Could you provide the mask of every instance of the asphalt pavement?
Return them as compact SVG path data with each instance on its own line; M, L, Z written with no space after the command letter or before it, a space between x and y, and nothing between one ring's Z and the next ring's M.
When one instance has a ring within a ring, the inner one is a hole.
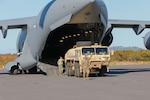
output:
M149 100L150 98L150 65L131 65L129 66L116 66L110 67L110 71L107 75L103 77L98 77L92 76L91 75L90 80L83 80L83 78L70 77L66 76L47 76L40 74L30 74L14 75L10 75L5 71L0 71L0 100Z

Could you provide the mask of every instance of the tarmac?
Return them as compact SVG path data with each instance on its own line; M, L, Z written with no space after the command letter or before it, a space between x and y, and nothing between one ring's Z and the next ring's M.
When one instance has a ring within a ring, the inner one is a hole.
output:
M89 80L83 80L83 78L70 77L66 76L47 76L40 74L30 74L14 75L10 75L6 72L4 71L0 71L0 100L149 100L150 98L150 65L132 65L128 66L116 66L110 67L110 71L106 76L102 77L91 76Z

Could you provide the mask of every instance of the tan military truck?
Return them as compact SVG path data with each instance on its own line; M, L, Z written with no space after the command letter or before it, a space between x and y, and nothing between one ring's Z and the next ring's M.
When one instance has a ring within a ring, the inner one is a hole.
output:
M89 64L90 62L90 74L98 74L102 76L109 71L108 68L110 61L110 51L108 47L107 46L103 46L96 44L97 45L82 46L76 47L68 50L65 55L65 71L68 76L72 76L81 77L83 72L83 69L81 65L81 62L84 56L86 55L92 58L90 59Z

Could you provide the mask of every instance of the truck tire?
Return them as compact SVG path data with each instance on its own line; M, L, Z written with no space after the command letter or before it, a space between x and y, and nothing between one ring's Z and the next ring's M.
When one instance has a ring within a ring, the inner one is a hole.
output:
M84 46L88 46L92 45L91 41L79 41L77 42L76 43L77 47Z
M69 76L73 76L74 75L74 71L72 70L72 66L71 62L67 62L65 67L66 75Z
M107 67L106 66L102 66L99 72L100 76L104 76L105 74L106 72L107 74Z
M70 62L68 62L68 76L72 76L69 74L71 73L71 69Z
M80 71L80 67L78 62L76 62L75 65L75 76L77 77L81 77L82 75L82 73Z
M75 75L77 78L77 67L78 65L77 64L79 63L75 62Z
M70 61L69 72L69 76L74 76L74 70L72 69L73 65Z
M69 71L67 72L69 72L68 76L74 76L74 72L71 67L69 67Z
M69 63L68 61L65 65L65 72L68 77L69 75Z

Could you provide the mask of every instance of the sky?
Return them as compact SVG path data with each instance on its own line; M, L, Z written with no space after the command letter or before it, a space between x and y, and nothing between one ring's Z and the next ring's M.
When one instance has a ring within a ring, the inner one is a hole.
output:
M103 0L105 3L107 7L109 18L110 19L116 19L139 20L150 21L150 12L149 8L150 0ZM26 17L35 16L39 15L38 14L41 10L50 0L0 0L0 20L10 19ZM112 43L111 46L122 46L126 47L130 46L136 46L145 49L144 43L142 38L150 29L145 29L143 33L137 36L132 29L113 29L112 33L114 38ZM17 36L18 36L20 30L18 29L11 29L13 30L9 30L7 35L6 39L3 39L1 31L0 32L0 54L11 53L15 53L17 52L16 47Z

